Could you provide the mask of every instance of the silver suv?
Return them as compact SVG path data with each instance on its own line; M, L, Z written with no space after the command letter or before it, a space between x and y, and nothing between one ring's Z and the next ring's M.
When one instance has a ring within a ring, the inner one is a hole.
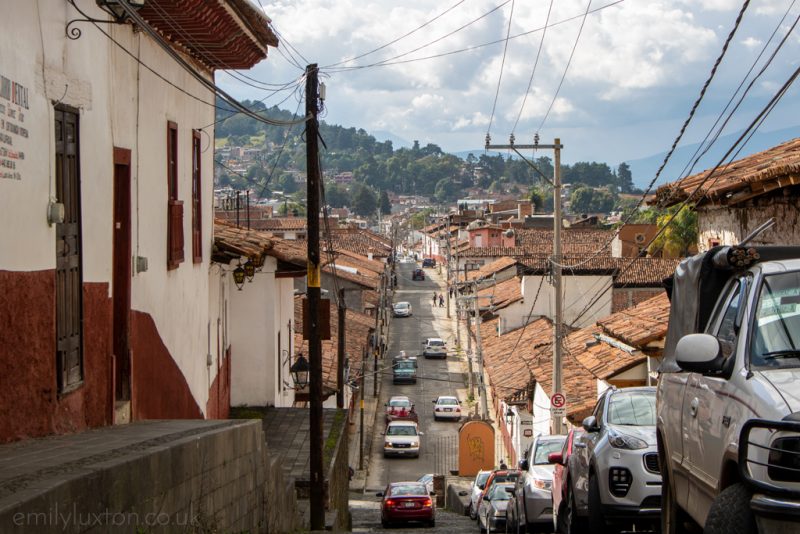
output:
M586 432L580 439L581 446L574 450L576 471L573 475L577 512L579 516L587 516L594 532L604 532L612 525L629 525L634 522L657 523L660 512L661 484L656 442L656 391L654 387L640 387L619 389L612 387L602 394L595 407L592 415L583 420L583 426Z

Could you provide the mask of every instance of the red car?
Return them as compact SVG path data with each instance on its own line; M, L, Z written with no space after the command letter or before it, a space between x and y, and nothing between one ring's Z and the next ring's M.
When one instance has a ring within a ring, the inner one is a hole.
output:
M416 521L423 522L431 527L435 527L435 504L424 483L416 482L396 482L389 484L384 492L380 492L375 495L383 498L381 504L381 523L384 529L397 522L407 522Z
M413 272L412 276L412 280L415 281L424 281L425 279L425 275L423 270L421 269L415 269Z
M570 461L576 443L584 433L579 429L572 429L569 433L560 452L548 454L548 462L555 464L553 475L551 491L553 506L553 523L558 532L582 532L586 527L585 521L576 515L575 511L576 507L574 493L572 489L573 482L570 476L570 467L574 462Z

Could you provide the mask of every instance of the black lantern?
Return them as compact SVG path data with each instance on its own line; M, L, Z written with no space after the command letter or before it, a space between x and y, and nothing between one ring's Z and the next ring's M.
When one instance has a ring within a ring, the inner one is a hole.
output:
M252 262L256 272L261 272L262 268L263 268L265 255L263 254L259 254L249 260Z
M233 271L233 279L235 284L240 291L242 290L245 280L245 271L240 264Z
M515 414L514 413L509 406L505 415L506 422L510 425L512 422Z
M308 360L301 354L299 354L297 359L290 369L295 385L295 389L301 389L305 388L309 380L309 374L310 368Z
M255 266L252 260L248 260L243 267L245 275L247 278L248 282L252 282L254 277L255 271Z

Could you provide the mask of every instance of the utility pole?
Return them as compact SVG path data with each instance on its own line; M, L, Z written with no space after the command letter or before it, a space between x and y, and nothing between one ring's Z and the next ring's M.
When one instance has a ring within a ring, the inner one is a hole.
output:
M467 331L467 355L469 379L468 381L469 389L469 396L474 398L474 377L472 351L472 338L470 330L471 324L471 315L472 315L468 306L464 306ZM465 263L464 272L465 284L467 281L467 274L466 265Z
M345 288L340 288L338 302L338 335L337 372L337 394L336 396L337 408L344 408L344 378L345 348L346 344L345 333L346 304L345 299Z
M451 215L448 214L447 218L446 243L447 246L446 251L447 264L446 265L446 284L447 288L446 297L446 317L451 318L450 309L450 293L451 283L450 279L451 273L451 268L450 264L451 260L450 240L451 236L450 232L451 220Z
M478 284L474 284L474 306L476 321L476 351L478 362L478 382L479 394L481 398L481 417L485 420L488 416L488 403L484 379L484 372L482 348L481 326L482 322L478 294Z
M455 257L454 279L452 287L454 296L456 297L455 304L456 302L456 324L457 344L461 349L460 319L460 312L458 296L459 271L458 256L458 239L460 227L460 224L457 224L454 255Z
M362 353L361 379L360 380L360 419L359 442L359 471L364 469L363 459L364 445L364 399L365 377L367 362L367 353L365 348Z
M562 314L561 265L561 227L562 223L561 208L561 197L560 152L563 147L559 138L555 138L553 145L539 145L539 135L534 135L534 145L515 145L513 133L507 145L491 145L490 135L487 133L485 149L510 149L515 152L542 177L553 185L554 193L554 235L552 267L554 304L553 329L553 389L551 394L562 394L562 349L561 345L563 321ZM552 149L554 153L554 178L552 182L540 171L536 165L519 152L519 149ZM555 417L551 405L551 426L553 434L562 434L564 430L562 417Z
M319 213L320 209L320 174L318 154L318 71L317 64L309 64L306 70L306 101L307 185L307 212L308 250L307 289L309 328L309 352L310 374L309 378L310 422L310 531L324 530L325 522L323 459L322 364L320 325L321 290Z

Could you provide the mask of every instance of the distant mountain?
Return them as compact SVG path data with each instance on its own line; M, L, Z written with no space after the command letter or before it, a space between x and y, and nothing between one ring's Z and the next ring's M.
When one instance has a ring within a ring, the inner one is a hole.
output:
M414 144L405 139L399 137L391 133L391 132L379 130L379 131L368 132L378 141L383 142L388 140L392 142L392 147L396 150L400 148L411 148Z
M734 159L740 159L751 154L765 150L800 136L800 126L768 132L757 132ZM686 173L683 169L692 158L699 143L677 147L657 182L656 186L671 182L676 180ZM641 189L645 188L663 162L666 152L662 152L645 158L627 161L631 169L634 184ZM694 167L690 174L699 173L716 165L725 153L741 135L741 131L720 137Z

